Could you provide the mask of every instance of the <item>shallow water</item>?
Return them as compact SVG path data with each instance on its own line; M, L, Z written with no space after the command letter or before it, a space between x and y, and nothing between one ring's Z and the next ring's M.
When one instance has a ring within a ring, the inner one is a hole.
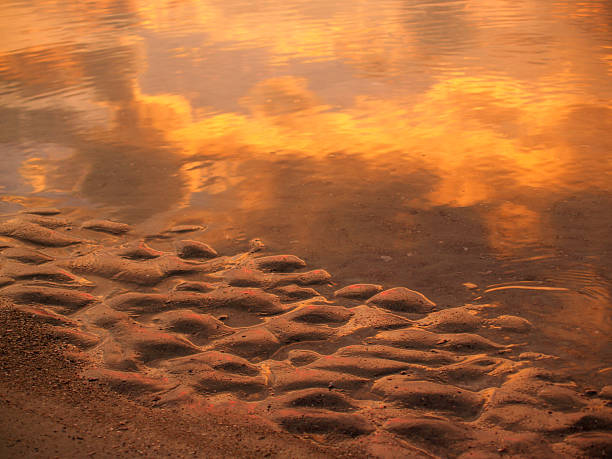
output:
M272 251L294 253L331 272L339 287L355 281L409 286L445 306L470 301L500 303L501 310L527 317L537 328L529 344L536 351L561 355L579 379L609 378L612 361L611 277L612 249L612 7L608 1L336 1L133 1L126 2L4 1L0 38L0 208L6 215L24 207L53 206L128 222L152 233L173 224L207 224L207 241L222 253L233 253L247 247L249 239L260 236Z

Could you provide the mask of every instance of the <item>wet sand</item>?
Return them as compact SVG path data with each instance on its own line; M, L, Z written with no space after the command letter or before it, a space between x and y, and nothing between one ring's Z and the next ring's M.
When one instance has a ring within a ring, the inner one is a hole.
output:
M382 457L606 457L612 453L612 415L610 385L584 391L566 370L551 364L559 357L533 352L526 344L534 326L524 318L498 312L498 305L482 303L442 305L406 287L369 284L335 285L329 272L308 267L305 261L293 255L268 253L262 241L252 240L249 252L222 255L206 244L201 225L174 226L156 234L142 234L125 224L103 220L81 221L54 209L35 209L0 221L0 297L11 303L17 312L4 309L4 403L13 421L2 436L27 455L52 445L61 457L71 448L61 428L100 455L109 443L129 456L135 450L149 456L158 442L173 455L266 456L367 455ZM23 436L34 425L43 430L35 442ZM233 445L236 432L247 445ZM45 413L57 413L58 418L44 418Z
M0 408L3 417L0 426L0 457L152 457L351 457L358 453L346 449L320 446L273 429L262 422L255 422L227 413L191 413L176 409L159 409L137 403L111 390L102 383L81 378L79 374L83 367L83 362L64 355L70 348L50 332L48 327L28 315L15 310L10 303L2 302L0 310Z

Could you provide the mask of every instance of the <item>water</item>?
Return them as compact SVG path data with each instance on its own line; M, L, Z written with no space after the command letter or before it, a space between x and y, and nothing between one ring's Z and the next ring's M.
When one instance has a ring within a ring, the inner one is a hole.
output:
M223 253L245 248L249 239L260 236L273 251L294 253L331 272L339 285L357 281L409 286L446 305L485 300L532 320L538 329L529 342L534 350L562 355L579 378L609 377L612 364L611 274L612 256L612 5L607 1L354 1L101 1L95 2L3 1L0 35L0 210L7 214L25 206L51 205L114 218L154 231L170 223L207 223L209 242Z

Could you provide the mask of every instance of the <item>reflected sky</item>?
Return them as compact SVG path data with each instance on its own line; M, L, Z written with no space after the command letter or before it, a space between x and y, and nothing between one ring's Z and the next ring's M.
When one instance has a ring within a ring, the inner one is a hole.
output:
M297 0L119 1L4 1L0 39L0 190L4 207L45 203L64 207L81 206L152 229L169 222L208 222L211 242L229 248L260 236L275 250L292 251L333 272L342 281L367 280L415 287L444 302L469 301L473 295L460 287L466 280L484 286L500 283L536 282L569 286L575 294L550 298L564 314L548 333L549 338L572 326L588 303L586 333L610 333L610 211L612 207L612 11L609 1L504 1Z

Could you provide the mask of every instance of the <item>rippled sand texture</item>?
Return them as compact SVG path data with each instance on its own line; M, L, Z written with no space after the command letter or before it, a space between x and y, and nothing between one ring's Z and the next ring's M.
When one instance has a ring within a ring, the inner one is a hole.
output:
M128 225L107 221L72 222L56 215L55 209L36 209L28 214L20 214L0 222L0 295L13 301L18 308L50 325L58 337L73 345L77 354L91 362L84 376L146 403L162 406L182 405L196 410L222 405L270 420L292 433L309 435L320 441L351 441L379 456L405 455L457 457L528 456L602 456L612 449L612 387L595 394L579 394L569 377L537 366L554 357L528 352L521 344L533 326L520 316L495 316L495 307L473 304L444 308L422 295L402 286L385 290L379 285L361 284L337 288L325 270L309 270L303 260L293 255L268 255L261 241L252 240L250 252L223 257L201 240L201 226L179 226L155 235L137 235ZM172 252L151 247L174 247Z

